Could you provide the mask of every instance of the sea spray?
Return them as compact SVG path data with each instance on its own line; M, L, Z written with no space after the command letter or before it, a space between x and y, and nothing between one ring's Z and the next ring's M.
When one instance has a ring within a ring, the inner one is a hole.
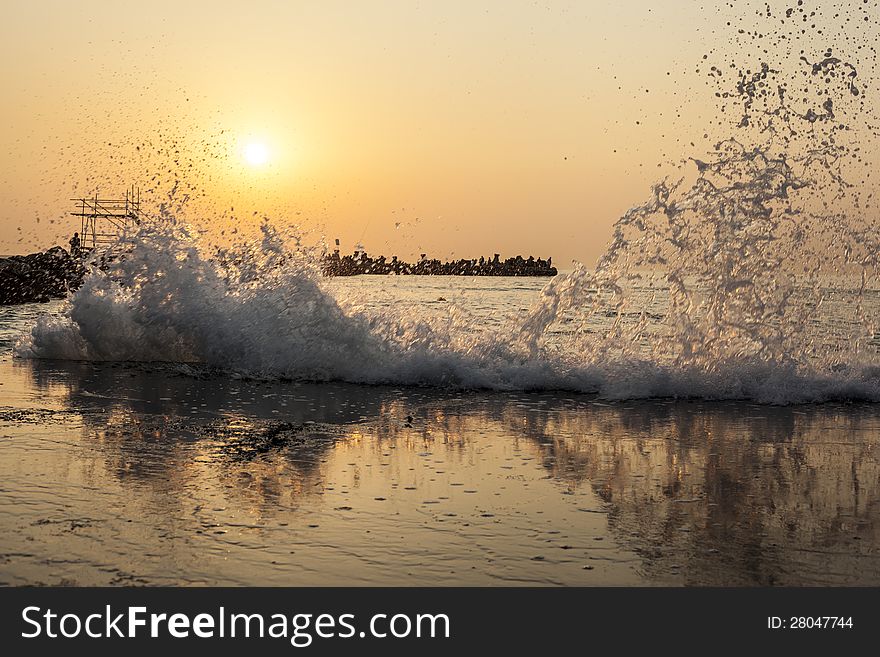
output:
M113 263L107 270L93 269L82 288L72 295L60 317L44 316L15 349L18 357L110 361L168 362L195 365L189 372L213 371L238 376L518 390L555 389L595 393L614 400L660 396L751 399L776 403L838 399L880 399L880 376L872 369L857 367L824 371L783 361L731 356L704 367L698 359L661 362L641 345L620 339L640 323L650 331L664 326L664 315L649 312L619 313L595 284L595 273L584 269L554 279L543 292L543 302L524 320L494 329L475 325L469 315L453 310L446 316L413 315L409 310L377 312L336 300L315 271L266 227L266 237L257 245L207 257L200 255L197 239L182 227L145 224L126 257ZM594 316L592 333L558 329L568 315L583 315L592 306L605 309Z
M782 372L809 378L861 371L870 379L877 356L874 316L878 310L870 285L878 273L877 219L863 153L876 144L878 116L865 99L876 74L876 51L867 34L854 50L867 50L868 77L828 46L812 57L793 50L808 20L814 36L824 33L814 22L821 11L808 9L801 1L778 19L769 5L761 6L757 28L737 30L724 65L702 64L716 92L719 115L733 119L724 125L729 137L718 142L706 157L692 158L682 169L682 178L656 183L649 201L628 211L615 225L612 243L592 273L584 268L552 282L524 325L527 341L534 354L554 322L578 316L583 340L578 350L623 366L640 360L669 369L672 379L683 373L731 378L726 394L732 394L739 372ZM840 318L833 331L816 332L816 313ZM757 62L741 65L742 53L758 53ZM741 48L751 42L769 42L770 48ZM771 52L783 61L772 65L763 59ZM612 318L597 331L596 315ZM822 37L822 43L842 39Z
M196 363L258 375L296 372L297 376L319 379L351 376L347 366L361 368L381 357L381 346L359 322L343 314L334 300L320 289L314 277L294 251L287 250L269 227L264 227L263 239L235 253L227 251L212 259L200 253L197 238L185 227L166 220L146 223L129 242L122 255L101 268L94 266L80 289L73 293L61 318L43 318L33 330L31 341L18 346L19 355L105 361L154 361Z

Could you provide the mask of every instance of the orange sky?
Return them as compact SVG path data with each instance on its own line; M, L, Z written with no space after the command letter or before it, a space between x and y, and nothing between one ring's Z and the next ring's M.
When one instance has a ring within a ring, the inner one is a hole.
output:
M590 263L603 251L615 218L647 195L650 183L671 171L667 164L698 151L716 99L693 69L730 18L716 8L702 9L693 0L608 2L219 2L6 2L0 33L4 103L0 108L3 196L0 200L0 253L26 252L65 241L74 228L68 198L96 192L116 196L131 182L144 189L144 207L155 212L176 178L182 191L197 190L204 195L185 206L186 218L217 230L252 229L264 214L280 225L297 223L314 236L340 237L346 252L360 239L372 253L469 257L492 253L550 255L562 265L575 258ZM265 145L269 158L264 166L249 166L241 151L254 141Z

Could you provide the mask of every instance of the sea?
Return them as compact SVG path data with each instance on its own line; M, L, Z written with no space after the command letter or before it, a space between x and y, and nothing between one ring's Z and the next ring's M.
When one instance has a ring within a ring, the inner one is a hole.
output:
M252 309L237 316L190 327L230 348L235 335L242 352L208 366L199 346L170 336L170 317L182 331L185 305L169 304L165 321L138 315L131 295L112 304L119 317L100 312L106 277L68 301L0 308L0 583L22 585L878 585L880 575L880 378L806 376L783 363L776 372L751 366L725 373L740 384L720 385L718 373L675 375L644 365L646 373L616 371L631 382L606 385L596 373L556 370L561 363L508 362L506 349L471 351L487 337L509 336L547 297L548 279L362 276L321 281L307 292L317 294L290 335ZM376 370L356 332L346 335L333 322L350 315L367 335L380 335L367 318L401 317L400 339L413 360ZM86 343L107 352L75 353L54 341L69 334L80 303L98 316L78 331L101 330ZM323 352L321 335L327 323L349 343L336 354ZM112 357L136 322L143 329L128 347L137 360ZM292 357L285 341L314 340L313 353ZM836 336L838 319L817 319L816 334ZM183 302L203 311L210 299L207 292ZM545 352L562 349L567 333L560 329ZM34 357L40 340L61 352ZM597 332L610 320L602 312L591 320ZM274 344L268 356L257 343L259 335ZM158 344L175 358L156 359Z

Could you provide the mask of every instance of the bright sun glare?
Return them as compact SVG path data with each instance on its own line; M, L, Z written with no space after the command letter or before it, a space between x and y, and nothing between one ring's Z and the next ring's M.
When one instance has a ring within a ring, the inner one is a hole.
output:
M269 160L269 151L265 144L258 142L252 142L247 144L244 150L244 157L247 163L252 166L262 166Z

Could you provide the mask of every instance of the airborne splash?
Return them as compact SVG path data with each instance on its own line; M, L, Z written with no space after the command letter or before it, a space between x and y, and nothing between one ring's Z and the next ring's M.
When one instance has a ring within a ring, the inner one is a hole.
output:
M147 224L131 240L128 255L103 272L95 269L59 318L44 318L16 347L17 357L189 363L246 376L499 389L564 389L619 399L660 396L739 399L776 403L863 399L880 402L880 362L875 324L880 305L876 288L880 235L863 157L867 141L876 140L878 122L869 101L875 69L865 72L830 47L814 53L794 49L804 18L818 20L800 3L777 18L768 5L758 17L774 27L758 32L739 30L733 41L770 40L778 46L778 63L762 57L746 67L731 61L710 66L707 73L729 132L710 152L681 165L676 177L656 184L648 201L626 213L615 225L613 241L593 271L581 266L551 280L528 315L491 329L469 318L465 308L440 318L394 310L370 311L336 298L318 275L315 254L294 246L265 224L262 241L219 255L205 256L196 237L168 216Z

